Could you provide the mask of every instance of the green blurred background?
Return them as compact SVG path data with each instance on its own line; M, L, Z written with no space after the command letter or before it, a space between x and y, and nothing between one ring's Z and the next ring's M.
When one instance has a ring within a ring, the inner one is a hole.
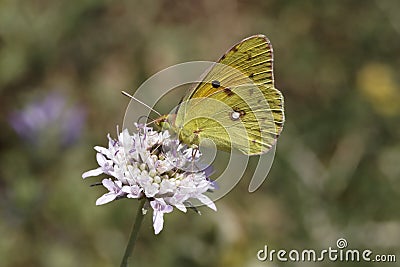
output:
M272 249L299 249L336 247L337 238L346 238L350 248L369 248L376 254L395 254L400 261L400 77L400 4L397 0L357 1L280 1L276 0L224 1L104 1L100 0L68 1L0 1L0 108L2 129L0 133L0 266L117 266L122 256L138 202L125 199L97 208L94 201L105 192L104 188L88 186L101 178L82 180L81 173L96 166L94 145L107 145L106 133L116 134L116 125L121 125L128 99L121 95L120 90L133 91L154 73L174 64L198 60L216 60L231 46L245 37L259 33L268 35L274 47L276 85L285 95L287 121L279 142L275 161L267 180L257 192L251 194L247 192L249 177L245 177L233 191L217 203L218 213L202 208L203 215L175 212L165 216L164 230L157 237L153 233L150 216L146 216L133 259L135 266L333 266L332 262L300 263L258 262L256 252L267 244ZM371 263L367 266L396 266L391 264ZM349 263L345 266L364 266L364 264Z

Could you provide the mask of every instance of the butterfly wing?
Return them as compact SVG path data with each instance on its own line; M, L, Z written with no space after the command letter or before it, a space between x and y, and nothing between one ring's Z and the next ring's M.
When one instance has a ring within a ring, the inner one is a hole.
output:
M228 50L207 73L202 82L197 85L184 99L185 100L198 97L206 97L227 87L239 86L251 82L255 84L264 84L268 87L274 87L273 68L273 51L272 46L268 38L263 35L254 35L243 40ZM220 87L213 86L213 81L219 82ZM232 67L227 69L226 66Z
M283 96L278 90L274 88L272 47L268 39L262 35L256 35L245 39L231 48L207 73L202 82L195 87L184 99L177 113L175 124L179 131L181 140L189 144L197 144L207 138L213 140L219 150L230 150L231 146L246 154L262 154L269 150L275 142L281 131L284 123Z

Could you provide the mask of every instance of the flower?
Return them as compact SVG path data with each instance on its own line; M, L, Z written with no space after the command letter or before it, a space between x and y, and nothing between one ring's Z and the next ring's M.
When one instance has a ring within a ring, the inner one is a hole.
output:
M103 179L102 182L103 186L107 188L109 191L109 192L105 194L96 201L96 205L100 205L105 204L114 200L118 197L124 195L124 193L122 190L122 182L120 181L115 181L115 182L111 179Z
M199 170L197 162L201 156L199 151L181 143L170 135L168 131L157 132L150 127L136 124L137 133L130 134L126 128L118 135L118 140L112 139L108 134L108 148L96 146L98 168L83 173L83 178L105 174L111 177L102 180L102 185L109 191L96 200L96 205L102 205L121 198L147 199L148 203L147 207L153 209L153 227L156 235L163 229L164 219L164 214L172 212L174 207L186 213L188 206L193 207L191 201L196 200L216 211L215 203L204 194L215 189L215 183L209 179L207 174L209 169Z
M21 110L15 110L9 114L8 119L10 125L20 137L30 143L38 145L41 141L54 139L61 143L61 145L68 145L72 144L79 139L86 120L86 112L82 106L77 105L73 106L67 105L66 96L58 92L51 92L41 99L32 101Z
M164 220L163 217L164 213L169 213L173 211L173 207L170 205L166 204L166 202L162 199L156 199L152 201L150 201L150 204L153 209L153 225L155 233L156 234L158 234L163 228L163 224Z

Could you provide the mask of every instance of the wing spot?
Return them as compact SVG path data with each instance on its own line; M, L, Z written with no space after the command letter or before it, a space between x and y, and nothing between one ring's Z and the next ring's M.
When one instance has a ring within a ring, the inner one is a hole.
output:
M254 73L251 73L249 76L249 78L253 78L254 77Z
M198 134L203 131L202 130L202 129L197 129L193 131L194 134Z
M220 86L220 82L217 80L213 80L212 83L211 83L214 88L219 88Z
M232 96L234 94L230 88L224 88L223 92L224 90L224 94L225 92L227 96Z
M235 121L239 120L240 116L240 113L236 111L234 111L230 113L230 116L231 120Z
M243 110L237 109L239 108L234 108L234 112L238 113L240 118L241 118L246 115L246 112Z

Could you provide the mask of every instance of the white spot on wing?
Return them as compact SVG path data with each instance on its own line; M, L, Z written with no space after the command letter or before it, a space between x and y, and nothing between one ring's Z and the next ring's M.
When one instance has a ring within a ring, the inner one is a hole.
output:
M240 113L235 111L233 113L232 111L230 115L232 120L238 120L240 117Z

